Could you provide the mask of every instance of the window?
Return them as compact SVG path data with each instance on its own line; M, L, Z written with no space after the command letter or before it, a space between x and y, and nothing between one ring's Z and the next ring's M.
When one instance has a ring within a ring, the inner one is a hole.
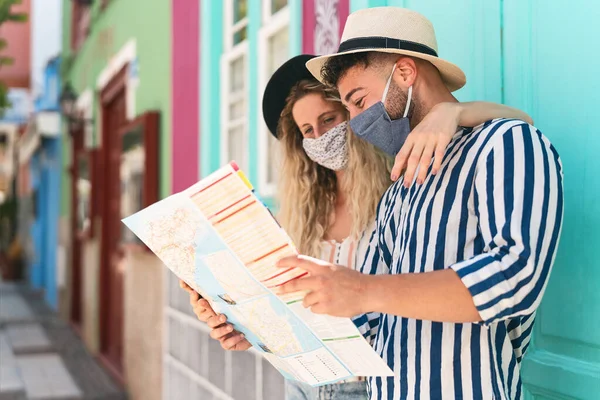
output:
M92 181L92 170L90 153L84 151L79 154L78 153L76 166L77 170L76 174L77 178L77 200L76 211L77 231L82 236L90 236L93 234L92 229Z
M120 181L121 185L120 210L120 217L125 218L147 207L158 200L158 140L159 114L155 112L147 112L120 130L121 145L120 152ZM138 238L123 224L121 234L121 242L129 244L141 244Z
M259 58L259 104L262 104L262 96L267 82L270 77L280 65L287 61L290 56L289 43L289 9L286 1L274 0L263 0L263 26L259 33L259 53L267 56ZM278 142L269 131L262 118L259 118L258 140L259 158L259 188L261 195L268 197L275 195L275 187L278 177L280 151Z
M263 10L263 20L264 22L268 21L271 17L287 7L288 4L288 0L262 0Z
M77 1L72 1L71 30L71 47L73 51L78 51L83 44L89 33L91 18L91 6L82 4Z
M234 160L244 170L248 170L248 147L247 110L248 54L247 33L248 27L247 0L227 0L224 4L224 23L225 45L224 53L221 60L221 76L225 78L221 85L221 99L222 103L221 112L221 165Z
M122 137L122 150L120 170L121 188L121 218L125 218L143 209L144 207L143 197L144 191L144 176L145 156L143 134L141 127L137 126ZM124 224L122 227L122 242L134 243L139 242L137 238Z

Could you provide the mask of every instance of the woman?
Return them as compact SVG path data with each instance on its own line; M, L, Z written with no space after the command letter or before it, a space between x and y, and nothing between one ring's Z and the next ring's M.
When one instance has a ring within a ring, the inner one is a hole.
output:
M314 56L302 55L293 58L280 67L271 78L265 90L263 102L263 112L266 124L280 141L283 154L280 178L280 209L278 220L291 237L301 253L351 268L360 268L374 224L376 208L380 198L391 183L391 160L370 144L356 137L348 128L348 113L341 103L338 93L315 80L305 67L305 63ZM437 108L414 129L405 145L415 148L427 148L446 147L458 126L473 126L497 117L530 118L525 114L507 107L483 103L450 104ZM198 294L182 282L182 287L190 292L190 301L197 316L212 328L211 337L220 341L223 348L230 350L246 350L252 345L228 323L224 315L216 315L207 301L199 298ZM286 396L288 400L307 399L321 399L326 392L330 399L367 399L366 384L363 379L357 378L346 382L314 388L297 382L286 382ZM430 159L432 154L422 154L421 159ZM413 175L416 167L414 163L409 167ZM437 126L444 127L442 132L431 128ZM439 165L442 160L434 160Z

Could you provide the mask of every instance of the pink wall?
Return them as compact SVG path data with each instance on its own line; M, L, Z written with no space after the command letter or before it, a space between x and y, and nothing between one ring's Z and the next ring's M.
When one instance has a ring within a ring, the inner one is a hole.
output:
M199 100L200 91L199 86L200 62L199 55L200 31L199 33L200 13L198 0L172 0L172 95L171 99L172 119L171 135L172 141L172 193L179 192L199 180L199 113L200 109Z
M302 52L305 54L327 54L337 51L345 22L349 13L349 0L307 0L303 2L303 24L302 28L303 40L303 48Z
M14 59L14 64L9 66L3 66L0 70L0 80L5 83L8 87L23 88L29 88L30 84L31 54L31 27L30 23L31 17L31 0L23 0L21 4L13 6L11 10L16 13L26 13L28 16L28 21L23 23L9 22L5 22L0 28L0 37L7 41L7 47L1 52L2 56L10 57Z

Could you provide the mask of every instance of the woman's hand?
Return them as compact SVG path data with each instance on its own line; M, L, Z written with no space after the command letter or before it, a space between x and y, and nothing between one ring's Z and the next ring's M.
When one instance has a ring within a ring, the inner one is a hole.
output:
M223 349L233 351L245 351L252 347L251 343L246 340L244 334L234 330L233 325L226 322L227 318L224 314L219 315L215 315L209 318L207 322L208 326L212 329L210 334L211 338L219 341Z
M193 289L180 279L180 287L188 292L190 296L190 302L194 313L200 321L205 322L211 328L210 337L219 341L225 350L240 351L248 350L252 345L247 341L242 333L234 330L232 325L226 322L226 316L217 314L212 308L207 300L203 298Z
M419 173L417 177L417 184L423 184L433 157L434 161L432 172L433 176L439 171L446 148L457 131L461 112L460 103L438 103L411 132L395 159L394 166L391 173L391 179L395 181L404 173L404 186L409 187L412 183L417 167L419 167Z
M426 178L429 167L433 158L432 174L435 175L439 170L447 147L459 126L470 127L475 127L487 121L497 118L519 119L533 125L533 119L525 112L505 105L487 102L475 101L477 102L456 103L445 102L435 105L429 113L412 131L398 154L397 154L390 178L395 181L404 173L404 186L409 187L413 181L415 171L419 166L419 173L416 180L418 184L422 184Z

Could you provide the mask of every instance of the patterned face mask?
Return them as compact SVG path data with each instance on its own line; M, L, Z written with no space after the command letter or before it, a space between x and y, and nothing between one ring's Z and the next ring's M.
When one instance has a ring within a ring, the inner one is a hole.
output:
M347 132L349 122L345 121L334 127L318 138L303 138L303 147L310 159L324 167L336 171L345 169L348 163Z

